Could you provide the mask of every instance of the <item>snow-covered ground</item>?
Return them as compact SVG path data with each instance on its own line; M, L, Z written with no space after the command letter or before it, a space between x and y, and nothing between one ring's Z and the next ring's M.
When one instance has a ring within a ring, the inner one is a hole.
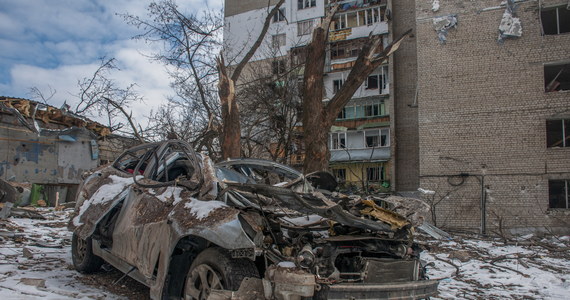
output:
M506 243L502 240L461 235L455 235L453 240L445 241L426 240L422 241L432 249L423 253L421 258L434 264L428 268L428 274L431 279L441 279L438 299L570 299L570 237L566 236L541 239L530 236ZM148 299L148 289L129 278L121 279L122 275L117 271L110 269L91 275L78 274L71 265L70 248L71 234L66 227L71 210L57 211L50 209L44 209L40 211L46 220L11 217L7 220L0 220L0 300L19 299Z
M438 299L570 299L570 236L543 238L537 238L530 235L517 240L505 242L501 239L482 238L474 236L461 236L455 235L451 241L438 242L430 241L426 243L431 246L431 250L422 253L422 259L429 263L434 263L428 270L429 279L441 279Z
M55 211L51 209L45 209L40 212L47 220L41 220L11 217L7 220L0 220L0 300L22 299L126 299L138 291L129 292L126 283L133 284L133 280L129 279L122 280L112 288L108 287L121 276L116 270L103 271L98 274L90 275L82 275L75 271L72 266L70 250L71 234L66 227L71 210L63 211Z

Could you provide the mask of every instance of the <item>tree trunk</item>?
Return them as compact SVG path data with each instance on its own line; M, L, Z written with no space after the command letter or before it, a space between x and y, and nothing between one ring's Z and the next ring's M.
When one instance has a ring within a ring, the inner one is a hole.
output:
M240 141L241 137L241 129L239 117L239 109L236 101L235 100L235 85L233 80L228 77L227 68L221 55L217 60L217 64L219 76L218 93L220 98L222 118L223 122L221 143L222 159L237 158L241 156L241 145Z
M305 147L305 157L303 169L304 173L327 170L330 157L328 146L330 128L341 110L348 102L367 77L389 57L399 46L402 41L412 30L408 31L393 42L380 53L378 53L383 39L379 36L370 36L368 41L363 47L346 81L341 88L326 105L322 103L324 89L323 84L324 69L328 36L328 29L331 20L338 7L337 5L320 26L314 29L311 43L307 47L306 59L304 75L303 102L303 126L304 132L303 136Z
M278 12L280 7L284 2L284 0L280 0L268 14L265 19L263 27L258 37L252 46L235 68L231 77L228 74L226 66L222 54L216 59L219 75L218 92L221 102L223 127L222 128L221 141L222 159L241 157L241 136L240 115L238 105L235 98L235 84L238 80L244 67L249 61L262 43L267 32L273 16Z
M313 32L312 42L307 47L306 59L304 75L303 98L303 136L305 147L304 172L308 173L327 169L330 153L327 146L328 138L328 133L331 123L322 103L324 89L323 85L323 81L325 58L325 52L328 28L317 27Z

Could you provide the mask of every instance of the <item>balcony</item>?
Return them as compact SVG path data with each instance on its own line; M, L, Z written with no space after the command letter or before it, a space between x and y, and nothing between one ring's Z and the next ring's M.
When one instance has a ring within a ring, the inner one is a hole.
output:
M334 42L334 41L349 40L358 38L367 37L371 32L374 34L384 34L388 33L388 26L386 14L386 5L380 1L341 1L340 8L336 15L333 19L331 25L333 29L329 35L329 41Z
M361 130L341 131L346 129L337 127L336 130L342 130L330 133L329 145L331 156L330 162L347 162L364 161L369 162L388 161L391 155L390 148L390 132L389 128L364 128Z

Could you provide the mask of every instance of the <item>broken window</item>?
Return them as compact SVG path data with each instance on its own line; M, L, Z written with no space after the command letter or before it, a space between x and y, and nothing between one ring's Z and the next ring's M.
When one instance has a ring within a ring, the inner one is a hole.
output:
M312 32L313 24L313 20L311 19L312 20L307 20L298 22L297 25L297 35L300 36L309 34Z
M293 65L300 65L305 63L306 59L306 48L304 47L299 47L291 49L291 58Z
M331 142L330 149L333 150L338 149L342 149L346 148L346 133L344 132L334 132L336 133L331 133Z
M317 6L316 5L316 0L298 0L298 9L303 9L313 7Z
M286 45L286 34L278 34L276 35L272 35L272 44L273 48L278 48Z
M339 79L337 80L333 80L333 93L335 94L340 91L341 88L343 84L343 79Z
M332 169L333 173L333 174L337 180L337 181L341 182L345 182L346 180L346 169L342 168L344 169Z
M570 90L570 63L565 64L549 65L544 65L544 76L545 92L551 92L565 90Z
M549 208L559 208L566 209L570 208L569 205L570 183L570 180L549 180Z
M284 21L285 19L285 8L279 8L279 9L276 14L273 15L273 21L274 23Z
M331 59L338 59L349 58L358 56L363 45L366 39L359 39L357 40L343 41L332 43L330 49Z
M365 83L366 90L367 89L378 89L379 85L379 74L369 75Z
M541 10L541 18L543 33L546 35L554 35L559 34L566 33L570 32L570 11L567 6L561 6L559 7L549 8Z
M376 182L385 180L384 179L384 168L381 166L377 166L379 167L367 167L366 169L367 177L367 181L372 182Z
M285 60L281 59L280 60L276 60L272 61L272 70L273 74L278 75L284 73L285 73L286 69L285 64Z
M570 147L570 119L557 120L546 120L547 142L547 147Z
M334 24L334 30L339 30L347 28L347 16L346 14L342 14L336 17L335 17L333 22Z

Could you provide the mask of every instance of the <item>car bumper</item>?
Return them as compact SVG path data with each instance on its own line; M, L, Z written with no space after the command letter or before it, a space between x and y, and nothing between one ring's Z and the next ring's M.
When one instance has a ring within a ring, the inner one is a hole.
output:
M435 280L423 280L398 283L382 284L337 284L323 287L317 294L317 299L327 299L331 300L340 299L346 300L347 299L355 300L360 299L423 299L436 295L439 281Z

